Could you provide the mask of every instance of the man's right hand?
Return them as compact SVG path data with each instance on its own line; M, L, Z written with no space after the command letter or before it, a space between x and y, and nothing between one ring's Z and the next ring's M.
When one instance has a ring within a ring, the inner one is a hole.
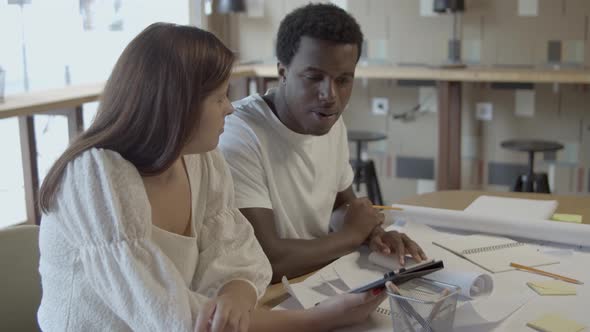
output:
M347 206L343 220L342 231L348 234L360 245L369 237L375 227L380 226L384 221L385 217L383 213L372 207L371 201L365 197L357 198L351 201Z

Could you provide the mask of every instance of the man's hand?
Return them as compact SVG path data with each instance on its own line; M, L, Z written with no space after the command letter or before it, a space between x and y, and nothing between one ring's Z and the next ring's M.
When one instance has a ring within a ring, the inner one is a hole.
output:
M385 232L381 227L376 227L371 234L369 244L370 250L386 254L395 254L399 259L401 265L405 265L405 255L408 254L412 256L418 263L428 258L418 244L412 240L405 234L394 231Z
M342 231L350 235L360 245L368 239L372 231L383 223L385 218L384 214L373 208L371 203L368 198L364 197L362 198L356 198L347 205L343 220Z

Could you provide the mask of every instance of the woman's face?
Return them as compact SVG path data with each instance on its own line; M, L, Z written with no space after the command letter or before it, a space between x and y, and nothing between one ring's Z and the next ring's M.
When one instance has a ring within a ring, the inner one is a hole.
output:
M200 106L202 110L200 122L194 133L184 149L184 154L191 154L202 153L214 150L217 146L219 141L219 137L223 131L226 116L231 114L234 110L228 98L229 79L212 92L203 102Z

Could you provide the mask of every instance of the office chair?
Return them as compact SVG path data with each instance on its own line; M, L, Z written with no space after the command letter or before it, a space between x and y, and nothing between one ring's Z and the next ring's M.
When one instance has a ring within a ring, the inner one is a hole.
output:
M24 225L0 229L0 331L40 331L37 321L37 311L41 301L41 282L38 270L40 256L38 243L39 233L39 227L35 225Z

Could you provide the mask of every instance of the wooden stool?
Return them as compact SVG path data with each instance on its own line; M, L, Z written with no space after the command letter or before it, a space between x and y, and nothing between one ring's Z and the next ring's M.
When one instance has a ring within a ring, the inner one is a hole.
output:
M563 148L563 145L557 142L539 140L517 139L512 140L508 140L501 143L501 147L508 149L517 151L528 152L529 156L528 170L527 174L523 174L518 177L512 191L519 192L551 193L549 186L547 174L545 173L534 173L534 152L546 152L557 151Z
M368 199L369 197L373 204L383 205L383 201L374 163L372 160L362 160L361 156L362 146L364 143L386 139L386 135L381 133L366 131L360 131L348 130L348 140L356 143L357 147L356 156L356 160L350 160L355 173L354 180L357 192L360 188L360 184L363 183L366 185Z

